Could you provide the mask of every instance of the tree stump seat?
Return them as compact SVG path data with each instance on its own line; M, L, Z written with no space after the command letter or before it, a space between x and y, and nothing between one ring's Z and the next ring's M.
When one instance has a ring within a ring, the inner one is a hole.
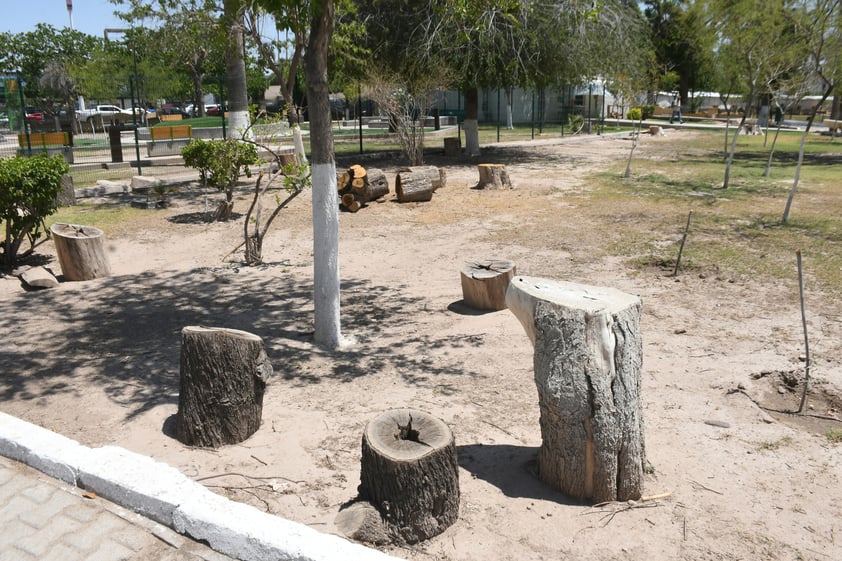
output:
M512 184L509 176L504 164L496 164L486 163L477 165L479 174L479 181L477 185L477 189L498 189L503 188L512 189Z
M489 259L485 260L465 262L460 274L464 304L479 310L502 310L506 308L506 293L509 283L516 273L516 267L513 261L501 259Z
M84 281L111 275L110 266L105 252L103 231L95 227L70 224L55 223L51 226L50 230L64 279L68 281Z
M596 503L639 499L642 495L645 456L641 394L642 344L639 327L641 303L639 298L614 289L566 282L519 276L510 281L506 299L508 307L521 322L534 347L534 374L539 396L542 443L538 457L539 476L542 481L572 497Z

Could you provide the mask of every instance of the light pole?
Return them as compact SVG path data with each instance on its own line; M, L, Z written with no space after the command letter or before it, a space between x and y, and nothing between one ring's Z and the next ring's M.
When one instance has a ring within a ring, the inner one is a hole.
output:
M132 119L134 134L134 140L136 152L136 159L138 175L142 176L142 170L140 156L139 139L137 117L137 107L135 104L135 88L137 87L138 75L137 55L133 40L130 45L132 51L134 75L130 80L130 92L132 107ZM109 34L119 33L124 35L131 32L131 29L111 28L104 29L104 37L107 42L109 39ZM73 1L68 0L68 5ZM138 98L138 106L140 100Z
M72 0L66 0L66 4L69 18L69 26L72 31L74 29L72 13Z

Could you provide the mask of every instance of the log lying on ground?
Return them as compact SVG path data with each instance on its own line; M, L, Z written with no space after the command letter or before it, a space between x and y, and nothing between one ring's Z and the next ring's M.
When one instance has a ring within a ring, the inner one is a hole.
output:
M272 367L265 352L262 339L254 334L232 329L189 326L182 330L180 390L175 427L176 436L183 444L215 448L222 445L242 442L260 428L263 397L266 381L272 375Z
M446 175L444 171L434 166L421 166L402 169L397 175L395 184L396 194L399 202L422 202L431 200L435 190L446 185Z
M486 189L512 188L512 184L504 164L478 164L479 180L477 188Z
M641 393L642 343L639 326L641 303L639 298L614 289L519 276L509 283L506 300L508 307L520 321L534 346L534 377L538 388L542 442L538 458L539 475L542 481L572 497L596 503L637 499L642 496L645 455Z
M490 259L476 262L466 262L461 271L461 283L464 303L473 308L481 310L501 310L506 308L506 292L510 281L516 273L515 263L509 260L495 259Z
M366 425L362 440L360 498L370 502L379 512L386 526L386 532L397 543L416 543L439 534L458 519L459 501L458 467L454 437L448 426L442 421L423 412L410 409L394 409L381 414Z
M70 281L83 281L110 275L110 266L105 251L102 230L89 226L56 223L52 225L50 229L64 279Z

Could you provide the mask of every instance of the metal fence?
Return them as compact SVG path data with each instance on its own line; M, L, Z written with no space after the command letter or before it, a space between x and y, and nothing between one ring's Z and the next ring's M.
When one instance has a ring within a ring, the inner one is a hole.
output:
M191 138L225 138L230 135L226 117L224 80L214 77L203 84L204 106L219 105L219 114L197 118L197 109L186 93L184 84L177 82L150 83L132 76L115 77L79 84L81 91L89 92L87 97L66 99L62 102L28 99L20 76L0 74L0 157L30 156L42 153L62 155L71 166L71 173L77 186L93 185L99 179L115 179L148 174L148 166L181 165L180 150ZM555 91L519 91L510 96L511 112L518 117L512 129L506 126L504 97L498 89L481 93L480 121L481 144L576 133L600 132L607 126L604 107L583 107L581 95L559 89ZM334 141L337 154L354 154L398 149L397 139L389 130L388 121L377 115L373 104L355 100L346 105L334 123ZM444 148L443 139L462 135L464 112L461 95L450 91L435 103L431 114L425 120L427 149ZM275 147L291 146L288 129L276 118L264 122L259 118L253 128L259 140ZM571 127L571 119L579 115L578 127ZM302 127L306 133L308 123L302 122Z

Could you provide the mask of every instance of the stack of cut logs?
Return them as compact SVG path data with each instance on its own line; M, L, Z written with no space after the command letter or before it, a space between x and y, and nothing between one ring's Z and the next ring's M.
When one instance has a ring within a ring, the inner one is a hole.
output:
M356 212L367 203L389 194L388 180L382 171L374 168L367 170L359 164L350 166L346 172L337 175L337 184L340 201L340 207L351 212Z

